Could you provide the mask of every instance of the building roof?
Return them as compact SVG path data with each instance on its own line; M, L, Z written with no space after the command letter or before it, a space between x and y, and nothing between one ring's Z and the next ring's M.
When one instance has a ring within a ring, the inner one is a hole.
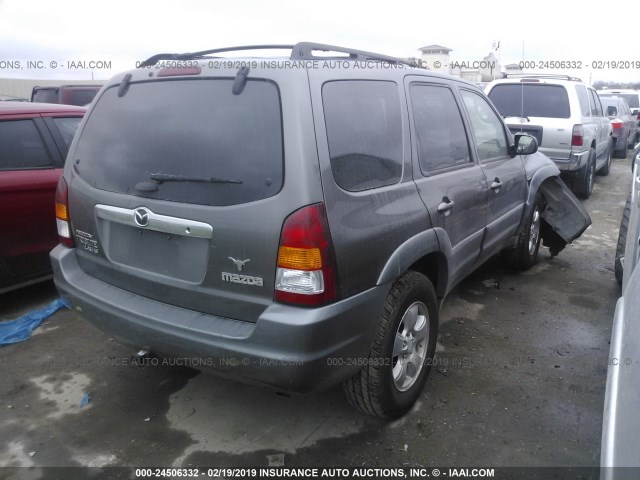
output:
M453 50L443 46L434 44L417 49L423 52L437 50L443 50L448 52L453 51Z

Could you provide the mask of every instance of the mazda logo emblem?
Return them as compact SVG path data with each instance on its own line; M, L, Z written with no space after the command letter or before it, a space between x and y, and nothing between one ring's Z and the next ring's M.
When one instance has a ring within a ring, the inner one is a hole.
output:
M134 220L137 225L141 227L145 227L149 224L150 211L146 208L142 207L134 210Z

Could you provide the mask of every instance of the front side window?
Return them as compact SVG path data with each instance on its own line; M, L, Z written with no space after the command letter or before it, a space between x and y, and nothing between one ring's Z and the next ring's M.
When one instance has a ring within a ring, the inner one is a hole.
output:
M422 173L432 172L438 170L467 164L471 161L468 142L461 115L453 93L447 87L418 84L413 84L410 89L411 99L417 141L419 162Z
M485 99L480 95L470 91L462 90L461 93L471 121L471 125L474 133L477 153L480 161L503 157L508 155L508 141L504 127L502 122Z
M32 120L20 120L0 121L0 170L22 170L36 168L44 168L52 166L52 161L36 126Z
M333 81L325 84L322 89L322 97L332 172L337 185L348 191L361 191L393 184L400 181L402 174L403 151L402 144L402 124L399 93L397 85L393 82L379 81Z

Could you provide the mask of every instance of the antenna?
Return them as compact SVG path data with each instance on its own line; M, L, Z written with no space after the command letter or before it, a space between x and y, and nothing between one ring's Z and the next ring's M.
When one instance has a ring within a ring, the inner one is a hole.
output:
M520 132L523 133L523 128L522 119L524 116L524 83L521 82L521 112L520 118L521 116L520 125L521 127ZM523 38L522 45L522 63L524 66L524 40Z

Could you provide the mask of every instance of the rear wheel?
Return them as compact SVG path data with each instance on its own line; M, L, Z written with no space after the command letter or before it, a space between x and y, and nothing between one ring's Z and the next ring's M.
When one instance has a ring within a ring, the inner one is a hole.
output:
M586 199L590 197L593 190L594 179L595 175L595 150L592 148L589 155L589 159L585 167L575 180L574 188L574 192L578 197Z
M605 164L597 173L598 175L602 176L606 176L610 173L610 169L612 160L612 156L613 144L612 140L610 139L607 149L607 158Z
M388 295L379 320L377 330L364 367L356 376L344 382L343 387L349 402L357 408L368 414L387 419L397 418L407 412L414 404L423 388L431 366L437 339L438 307L434 288L428 278L418 272L408 272L395 282Z
M615 276L617 281L622 285L623 275L623 262L625 252L626 240L629 223L631 204L631 195L628 196L624 209L619 231L619 235L617 245L615 257Z

